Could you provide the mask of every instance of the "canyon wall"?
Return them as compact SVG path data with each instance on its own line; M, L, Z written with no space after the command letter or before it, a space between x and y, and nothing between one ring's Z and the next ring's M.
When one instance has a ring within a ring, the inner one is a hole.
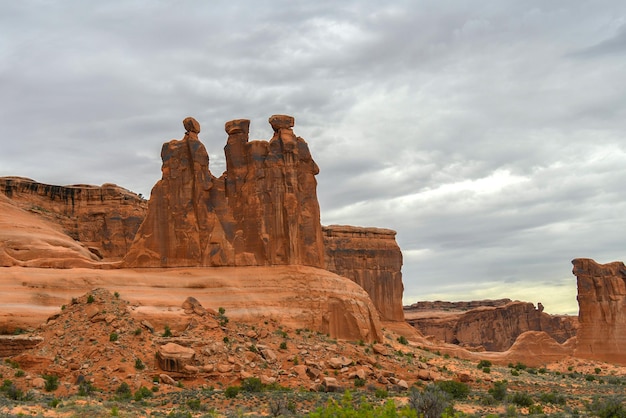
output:
M99 258L120 259L127 253L138 229L145 216L147 206L147 202L139 196L114 184L105 184L101 186L78 185L64 186L49 185L36 182L30 179L18 177L0 177L0 191L18 207L34 214L54 224L60 225L62 232L90 248Z
M426 302L415 304L405 308L405 316L408 322L425 335L431 335L442 341L476 349L484 349L490 351L504 351L510 348L521 334L530 331L543 331L559 343L564 342L577 334L577 322L575 317L561 316L554 316L544 313L540 303L538 309L531 303L505 299L496 301L452 302ZM482 302L487 306L478 306Z
M330 271L353 280L367 291L384 320L403 321L404 317L402 306L403 289L401 268L402 264L402 254L395 238L396 232L388 229L372 228L364 228L348 226L331 225L323 227L325 256L325 268Z
M579 320L580 326L577 337L576 357L626 364L626 266L621 262L615 262L604 264L599 264L590 259L573 259L573 273L577 278L579 313Z

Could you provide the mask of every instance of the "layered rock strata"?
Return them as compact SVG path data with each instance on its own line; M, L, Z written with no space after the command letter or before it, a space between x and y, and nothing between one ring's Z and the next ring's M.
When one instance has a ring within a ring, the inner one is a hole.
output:
M388 229L332 225L322 228L324 236L325 262L326 269L342 276L350 278L366 290L384 320L403 321L404 317L402 306L403 283L401 270L402 264L402 254L395 238L396 232Z
M622 364L626 364L626 267L623 262L615 262L604 264L599 264L590 259L573 259L573 273L577 278L579 313L578 319L580 326L577 337L576 357L586 358Z
M244 119L227 122L225 126L228 138L225 148L227 171L218 179L209 172L209 159L205 148L198 138L201 126L191 117L182 122L187 130L182 140L172 140L162 146L162 178L153 188L146 217L125 260L125 266L140 267L282 265L304 265L323 267L323 243L315 176L319 171L304 140L293 133L294 118L286 115L273 115L269 120L275 135L268 141L248 141L249 121Z
M120 259L127 253L138 229L145 216L147 206L147 202L138 195L113 184L105 184L101 186L78 185L60 186L39 183L27 178L15 177L1 177L0 182L0 192L12 201L17 207L37 215L50 222L61 226L63 232L75 240L81 242L91 249L99 258Z
M502 305L493 301L486 301L487 306L477 307L467 310L467 306L475 306L477 302L464 302L444 304L439 303L435 306L446 306L442 310L430 309L428 303L421 304L422 310L416 305L405 308L405 316L408 322L425 335L431 335L442 341L476 349L485 349L489 351L504 351L510 348L521 334L530 331L543 331L557 342L561 344L577 334L577 322L575 317L561 316L553 316L543 312L541 304L536 308L532 303L516 301Z

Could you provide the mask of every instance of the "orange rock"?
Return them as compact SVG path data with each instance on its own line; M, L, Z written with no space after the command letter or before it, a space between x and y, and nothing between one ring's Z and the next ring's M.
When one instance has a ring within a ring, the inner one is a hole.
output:
M404 321L404 315L402 307L403 286L401 269L402 265L402 254L395 238L396 232L388 229L332 225L323 227L325 256L325 265L328 270L349 278L357 283L367 291L378 310L383 320Z
M222 177L216 178L210 173L208 153L197 137L200 127L196 120L188 117L183 123L187 131L182 141L173 140L162 147L162 178L153 188L146 218L140 228L125 261L126 266L139 267L215 266L296 264L323 267L323 245L315 176L319 170L311 156L306 142L292 133L293 117L276 115L269 118L275 133L270 141L248 141L249 120L235 120L226 123L225 128L229 136L225 148L227 171Z
M61 186L42 184L26 178L16 177L1 177L0 182L0 195L4 194L18 207L27 211L44 220L60 226L60 231L73 239L82 243L94 253L111 260L120 260L129 249L136 232L146 213L147 202L138 195L113 184L105 184L101 186L79 185Z
M614 262L606 264L599 264L590 259L574 259L572 263L574 267L573 272L577 279L580 327L577 336L577 344L574 356L621 364L626 364L626 266L621 262Z
M476 349L482 347L489 351L504 351L511 347L519 335L527 331L545 331L558 342L562 343L576 335L577 325L577 317L563 316L553 316L543 312L541 305L537 308L531 303L505 299L492 301L450 302L421 302L405 308L405 315L408 322L419 330L425 335L431 335L442 341Z

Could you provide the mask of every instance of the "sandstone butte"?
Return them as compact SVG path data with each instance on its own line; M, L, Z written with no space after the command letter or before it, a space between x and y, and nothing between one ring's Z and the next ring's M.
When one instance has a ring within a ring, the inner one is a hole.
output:
M575 352L576 357L626 364L626 267L623 262L614 262L606 264L599 264L590 259L573 259L573 273L577 278L579 313L579 327Z
M66 299L80 295L97 283L119 286L135 282L116 270L137 272L144 268L140 283L148 286L144 295L133 300L158 317L180 305L178 300L166 301L180 282L178 267L223 267L218 271L247 293L237 292L209 274L206 280L229 292L231 299L219 296L224 290L213 292L214 298L203 302L208 306L227 306L234 319L249 320L256 314L297 318L301 324L337 337L373 341L381 338L379 316L386 320L403 321L402 304L401 254L393 231L371 228L321 226L315 176L319 171L304 140L293 133L294 117L275 114L269 119L275 135L268 141L248 141L249 120L236 120L225 123L228 138L225 150L228 170L218 179L210 173L207 151L198 138L200 124L192 117L182 121L186 131L182 140L172 140L162 146L162 178L153 188L150 201L115 185L91 186L56 186L41 184L28 179L11 177L0 179L2 192L0 222L7 226L0 231L0 265L17 267L92 268L81 272L76 284L71 280L58 280L62 285L47 284L41 287L30 279L44 274L31 269L26 276L19 269L12 273L9 288L18 282L27 289L44 289L18 296L15 300L26 299L3 311L2 328L32 326ZM278 275L291 297L275 290L268 276ZM160 276L167 291L149 291ZM248 307L243 309L231 298L237 294ZM337 235L349 250L337 251ZM193 288L207 288L200 279ZM331 272L352 279L358 286ZM303 312L316 319L304 320ZM276 266L297 266L281 270ZM370 299L364 289L373 292Z

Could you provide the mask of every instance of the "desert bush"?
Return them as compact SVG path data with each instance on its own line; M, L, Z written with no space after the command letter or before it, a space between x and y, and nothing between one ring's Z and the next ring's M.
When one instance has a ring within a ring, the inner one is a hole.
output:
M457 399L464 399L468 397L469 391L469 387L467 384L460 382L450 380L448 381L439 381L435 384L438 388L452 396L452 398Z
M354 379L354 386L357 387L364 387L366 383L366 380L357 377L357 378Z
M196 398L192 398L194 399L187 399L186 404L191 410L195 411L199 411L204 409L200 399Z
M400 344L407 345L408 345L408 341L404 336L400 336L397 340Z
M42 379L43 378L45 382L45 386L44 387L47 392L49 392L53 391L57 389L59 385L59 380L58 376L54 375L42 375Z
M119 335L117 333L113 332L109 334L109 340L110 342L114 342L118 340Z
M224 392L225 397L230 399L234 398L239 394L240 390L241 389L237 386L228 386Z
M127 382L122 382L118 387L115 392L116 394L116 398L122 400L127 400L131 398L132 396L132 392L130 387Z
M245 392L261 392L263 389L263 385L260 379L255 377L251 377L243 380L241 384L241 390Z
M170 325L165 325L163 334L161 335L164 337L171 337L172 335L171 330L169 326Z
M507 382L505 381L496 381L488 391L488 392L494 399L498 401L502 401L506 398L507 390Z
M423 414L423 418L437 418L441 417L446 408L451 405L451 395L443 391L439 386L433 384L427 386L423 392L413 387L409 392L408 403L411 409L415 410L418 414Z
M566 400L564 396L559 394L555 392L549 392L551 393L544 392L539 396L539 400L544 403L556 404L560 405L564 405L566 404Z
M279 348L285 350L283 349L287 349L287 344L284 340L282 343L281 341Z
M492 362L488 360L480 360L477 366L478 369L482 369L486 367L490 367L492 366Z
M152 391L146 387L142 386L135 392L134 396L134 400L138 402L144 399L145 398L152 397L153 395Z
M592 403L587 407L590 413L601 418L626 418L626 411L625 400L623 396L612 396L604 398L594 398Z
M519 406L525 407L529 407L530 406L534 403L532 398L528 393L522 392L515 392L509 397L509 401Z
M94 393L95 389L90 382L86 381L84 381L80 383L78 392L78 396L89 396L93 391Z
M145 365L140 358L137 358L135 361L135 366L134 364L135 369L140 370L144 370L146 366Z

